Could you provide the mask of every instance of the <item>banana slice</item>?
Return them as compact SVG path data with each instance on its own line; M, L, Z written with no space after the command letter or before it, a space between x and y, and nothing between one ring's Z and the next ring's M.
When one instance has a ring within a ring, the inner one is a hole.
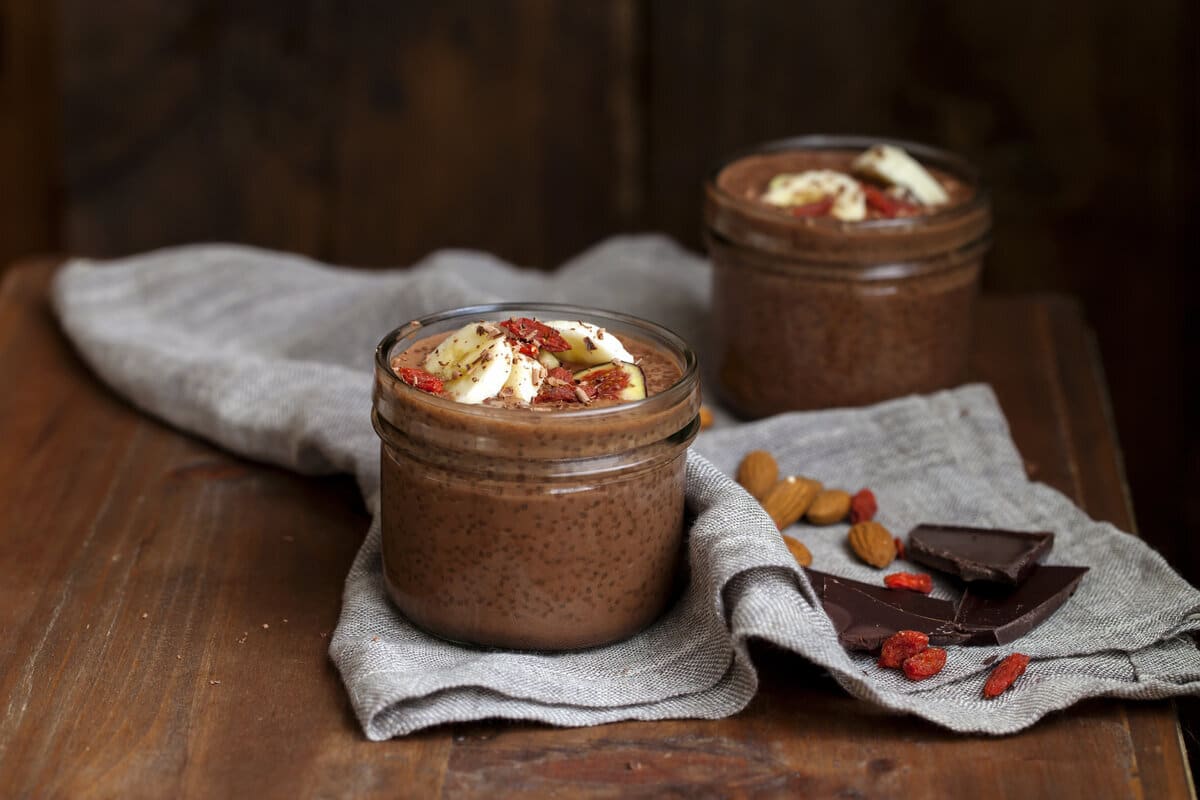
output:
M444 380L452 380L462 375L477 361L485 349L496 341L505 338L504 331L494 324L485 322L475 322L464 326L444 339L426 358L423 364L425 370Z
M491 323L477 322L466 325L445 338L426 358L423 364L424 369L445 381L443 393L446 397L460 403L477 404L488 398L497 396L509 380L518 353L500 328Z
M858 181L846 174L831 170L810 170L799 173L785 173L777 175L771 180L761 200L766 203L779 206L797 206L820 202L828 197L833 197L834 201L829 213L842 221L859 221L866 217L865 195Z
M554 369L560 366L560 361L553 353L547 350L540 350L538 354L538 361L548 370Z
M542 383L548 373L547 368L537 360L517 352L508 377L500 391L500 396L509 396L519 400L524 403L532 403L538 393Z
M635 361L633 357L616 337L602 328L580 321L548 321L544 323L557 330L571 347L569 351L555 352L556 357L563 362L588 365L599 364L615 360L629 362Z
M917 201L924 205L937 205L949 202L949 196L939 182L925 168L902 149L894 146L881 144L873 146L856 158L852 166L855 172L908 190Z
M512 372L517 353L507 338L500 338L489 344L480 351L478 357L456 378L445 383L443 392L446 397L465 404L478 404L489 398L497 397L508 381Z

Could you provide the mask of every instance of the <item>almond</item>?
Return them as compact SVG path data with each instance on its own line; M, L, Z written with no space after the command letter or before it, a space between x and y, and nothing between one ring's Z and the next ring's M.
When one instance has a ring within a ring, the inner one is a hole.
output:
M851 495L846 491L835 489L822 491L816 496L806 513L806 520L815 525L830 525L840 522L845 519L851 508Z
M787 536L782 537L786 545L798 564L805 567L811 566L813 559L812 554L804 544L797 540Z
M707 406L702 404L699 409L698 416L699 416L700 430L704 430L712 426L714 419L712 412Z
M767 512L781 531L801 518L818 492L813 482L801 477L790 476L775 483L761 500L763 507Z
M752 496L761 501L778 480L778 464L768 451L756 450L749 453L744 457L738 469L737 480Z
M887 566L895 559L896 553L895 541L891 533L879 523L874 521L866 521L855 524L850 528L848 536L850 547L858 557L866 563L881 569Z

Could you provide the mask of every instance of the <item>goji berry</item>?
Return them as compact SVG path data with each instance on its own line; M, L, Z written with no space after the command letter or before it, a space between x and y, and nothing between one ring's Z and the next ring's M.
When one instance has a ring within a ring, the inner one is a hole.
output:
M924 633L912 630L903 630L894 634L884 642L878 662L879 666L894 669L900 668L905 660L925 650L929 645L929 637Z
M990 699L998 696L1008 689L1025 671L1030 661L1029 656L1018 653L1013 653L1001 661L992 671L983 689L983 696Z
M888 588L907 590L928 594L932 591L932 580L929 574L899 572L890 574L884 577L884 583Z
M504 328L510 336L520 341L529 343L552 352L563 352L571 349L571 345L564 339L558 331L551 327L534 319L521 317L509 319L499 323L500 327Z
M409 367L399 369L398 374L401 380L419 390L435 394L442 392L444 388L444 382L432 374L422 369Z
M816 217L825 216L829 214L834 204L834 196L826 196L820 200L805 204L794 206L790 208L790 212L793 216L800 217Z
M936 647L930 647L904 661L902 667L907 678L914 681L924 680L940 672L945 664L947 655L944 649Z
M873 519L877 511L876 499L872 491L864 488L855 494L851 501L850 520L852 524Z
M905 548L903 540L899 537L894 537L894 542L896 549L897 558L901 559L905 559Z
M870 184L863 184L866 204L870 208L878 212L882 217L889 218L911 215L918 211L918 207L897 198L891 197Z
M591 399L619 399L622 390L628 387L630 380L629 374L619 367L615 366L609 369L591 373L586 379L581 379L579 384Z
M567 369L560 366L549 371L547 378L543 381L538 394L534 399L534 403L557 402L579 402L572 373Z

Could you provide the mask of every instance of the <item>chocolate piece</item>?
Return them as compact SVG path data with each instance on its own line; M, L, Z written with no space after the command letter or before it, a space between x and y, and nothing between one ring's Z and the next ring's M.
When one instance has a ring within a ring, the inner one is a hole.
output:
M970 584L959 602L956 618L957 627L970 637L966 644L1003 645L1012 642L1035 628L1057 610L1075 591L1088 567L1048 566L1036 566L1022 584L1016 587L991 584Z
M887 638L900 630L917 630L929 635L931 643L940 645L962 643L968 637L955 627L955 604L918 593L888 589L811 570L806 570L815 590L838 633L840 643L848 650L876 651Z
M1020 584L1053 545L1053 532L1022 532L1009 530L921 524L909 533L907 545L907 559L958 576L966 581L989 581L1013 585Z

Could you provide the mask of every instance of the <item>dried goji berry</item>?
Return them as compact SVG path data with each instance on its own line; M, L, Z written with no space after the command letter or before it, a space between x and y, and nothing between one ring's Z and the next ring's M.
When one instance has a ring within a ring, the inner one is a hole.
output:
M579 402L572 373L567 368L558 367L549 371L547 378L543 381L538 394L534 399L534 403L557 402Z
M886 194L874 186L867 184L862 184L867 206L876 211L883 217L892 218L914 214L919 210L917 206Z
M512 337L523 342L529 343L552 352L563 352L571 349L571 345L564 339L558 331L551 327L534 319L521 317L508 319L498 324Z
M422 369L409 367L399 369L398 374L402 381L422 391L435 394L442 392L444 388L444 382L432 374Z
M894 542L896 550L897 558L903 560L905 557L905 547L903 541L900 537L894 537Z
M864 488L855 494L851 501L850 520L852 524L873 519L877 511L876 499L872 491Z
M1013 653L1001 661L992 671L983 690L983 697L988 698L994 698L1006 691L1025 671L1030 661L1029 656L1018 653Z
M930 575L917 573L900 572L890 574L884 577L884 584L890 588L908 590L927 594L932 591L932 580Z
M826 196L820 200L805 204L793 206L789 210L792 215L798 217L816 217L825 216L829 214L834 204L835 198L832 196Z
M925 650L929 645L929 637L925 633L911 630L903 630L894 634L884 642L878 662L879 666L893 669L900 668L905 660Z
M623 389L627 388L630 382L630 377L628 373L619 367L615 366L609 369L593 372L585 379L581 379L579 384L591 399L620 399L620 394Z
M936 647L930 647L904 661L902 667L907 678L914 681L924 680L940 672L945 664L947 655L944 649Z

